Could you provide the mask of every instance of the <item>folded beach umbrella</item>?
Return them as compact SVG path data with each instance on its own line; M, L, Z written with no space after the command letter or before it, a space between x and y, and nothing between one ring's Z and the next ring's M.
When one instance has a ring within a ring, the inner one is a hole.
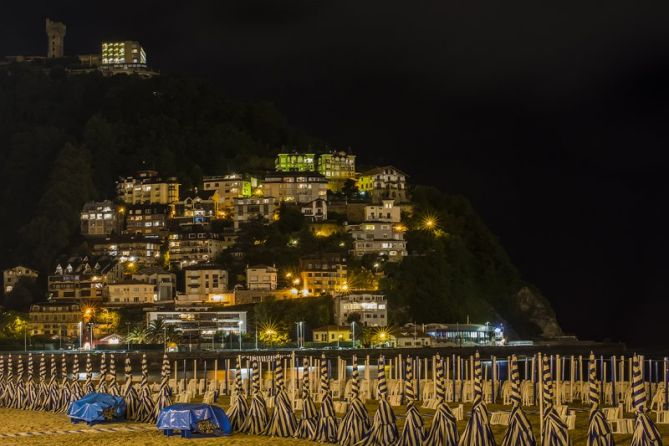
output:
M254 359L252 363L251 379L252 381L252 398L247 417L242 426L241 431L253 435L259 435L265 432L268 424L268 414L266 404L260 389L260 379L258 366L258 362Z
M47 372L46 359L43 353L40 355L39 370L39 384L35 387L37 387L37 395L36 402L34 408L36 410L44 410L47 402L48 396L47 376Z
M3 394L0 394L0 398L2 402L3 407L12 407L12 403L15 397L16 386L13 374L13 363L11 353L7 359L7 367L4 390Z
M4 368L5 366L4 355L0 355L0 407L5 407L6 387Z
M404 387L404 395L406 399L406 414L405 423L400 437L399 446L420 446L424 444L424 439L426 434L423 420L416 406L416 397L413 384L413 359L409 355L406 359Z
M387 399L388 392L385 374L385 360L384 356L380 356L378 360L377 385L378 403L378 408L374 416L372 424L364 439L358 444L366 446L388 446L395 445L399 438L398 429L396 423L396 417Z
M309 362L307 358L303 358L302 399L302 410L301 415L295 434L295 438L310 439L315 435L318 417L318 412L311 396L309 374Z
M320 381L321 403L318 418L316 431L313 440L321 442L333 443L337 443L337 423L332 396L329 384L327 362L323 353L320 362Z
M435 413L424 444L431 446L453 446L458 444L458 437L456 420L455 416L447 405L445 401L444 360L438 353L436 359L436 393L437 405Z
M544 355L542 363L542 386L543 388L542 395L544 407L543 422L544 428L541 442L542 446L566 446L571 444L571 440L568 433L568 428L566 424L560 417L553 404L553 389L551 373L548 358Z
M170 364L169 359L166 353L164 353L163 358L161 369L161 381L159 390L158 395L155 406L155 417L157 418L163 408L171 405L171 391L169 386L170 370Z
M351 446L361 441L370 428L370 419L366 408L359 396L360 385L359 382L359 374L357 362L357 357L354 355L352 358L351 398L347 411L342 419L338 429L338 444L342 446Z
M286 391L284 377L282 361L281 357L277 355L275 361L275 368L274 373L276 388L277 390L274 396L274 408L268 422L267 435L281 437L289 437L294 435L298 423L292 408L292 404Z
M24 372L24 365L23 358L19 355L17 355L17 370L15 380L15 394L12 403L12 408L19 409L26 409L26 388L25 383L23 378Z
M648 415L646 411L646 394L639 357L635 354L633 358L632 381L632 404L636 413L636 417L633 434L630 446L662 446L662 438L657 428Z
M114 353L110 354L109 373L108 393L115 396L121 396L120 388L117 381L116 368L116 363Z
M69 387L70 389L70 397L67 406L68 409L71 402L76 401L80 399L86 394L79 381L79 358L77 354L75 354L73 359L72 376ZM87 379L88 381L88 374Z
M51 354L49 358L50 368L50 374L48 382L46 388L47 396L43 406L43 410L53 411L57 411L60 407L60 392L59 387L57 381L57 366L56 362L55 355Z
M37 387L34 378L34 365L32 353L28 353L28 360L27 379L25 385L25 391L26 395L25 404L20 408L25 409L34 410L38 408L38 400Z
M234 393L231 398L231 403L228 410L228 417L231 423L233 431L240 430L247 416L249 408L243 392L242 381L241 356L237 356L236 365L234 387Z
M615 442L609 425L605 416L599 408L599 388L597 380L596 360L594 355L591 351L588 363L589 375L589 397L591 404L591 409L589 419L589 423L587 439L587 446L614 446Z
M142 354L141 371L142 375L140 385L139 396L138 394L139 401L136 419L137 421L149 423L154 421L154 412L155 406L148 380L148 366L146 354Z
M126 356L124 369L125 375L125 381L122 390L122 395L126 404L126 418L130 420L137 420L137 415L139 402L137 393L133 384L133 379L131 361L129 356Z
M68 378L67 364L66 359L66 355L63 353L61 356L60 366L61 364L61 382L58 388L58 400L57 407L52 410L59 412L66 412L69 405L71 394L71 387Z
M100 359L100 375L97 390L98 393L108 393L107 380L107 362L105 353L103 352Z
M93 370L90 353L86 354L86 364L85 366L86 378L84 383L83 392L85 395L91 393L95 391L92 381L93 374Z
M513 405L509 420L508 427L502 442L502 446L536 446L536 440L532 431L530 423L521 406L520 377L516 356L512 354L509 364L511 388L511 400Z
M483 400L482 375L482 370L479 352L476 351L474 357L474 387L473 402L471 416L460 439L459 446L466 446L473 445L482 446L493 446L496 444L489 421L489 415L485 404Z

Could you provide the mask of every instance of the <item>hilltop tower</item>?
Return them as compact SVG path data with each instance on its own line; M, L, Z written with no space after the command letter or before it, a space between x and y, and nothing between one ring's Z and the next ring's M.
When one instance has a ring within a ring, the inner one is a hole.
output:
M46 18L46 31L48 38L48 58L58 58L64 56L64 39L66 32L66 27L63 23L50 20L49 18Z

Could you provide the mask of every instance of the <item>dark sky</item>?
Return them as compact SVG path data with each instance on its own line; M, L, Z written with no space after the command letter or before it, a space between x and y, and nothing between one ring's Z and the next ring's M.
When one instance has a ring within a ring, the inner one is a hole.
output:
M501 240L526 278L540 287L551 300L565 329L582 337L660 344L667 335L669 304L666 281L668 262L666 181L669 105L669 2L592 1L564 2L436 1L333 1L253 0L205 2L67 2L53 1L5 3L0 18L0 54L40 54L45 52L44 16L67 22L66 54L96 52L102 38L140 39L152 65L165 72L200 76L221 83L234 98L272 100L295 125L340 147L350 147L367 162L392 162L410 173L414 183L427 183L467 196Z

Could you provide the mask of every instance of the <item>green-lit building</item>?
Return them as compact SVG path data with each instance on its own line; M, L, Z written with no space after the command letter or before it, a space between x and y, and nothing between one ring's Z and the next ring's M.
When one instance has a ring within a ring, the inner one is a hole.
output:
M276 156L275 163L275 170L278 172L288 172L292 171L305 172L312 172L316 171L316 155L313 153L304 154L294 153L281 153Z

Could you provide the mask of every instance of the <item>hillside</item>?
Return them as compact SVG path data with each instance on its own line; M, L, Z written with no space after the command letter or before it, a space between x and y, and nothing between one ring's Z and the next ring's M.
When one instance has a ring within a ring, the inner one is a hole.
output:
M49 74L18 65L0 71L0 213L5 217L0 235L1 267L24 263L46 272L60 253L85 252L86 246L78 234L80 209L86 201L114 197L114 179L146 166L180 178L184 190L200 184L203 174L220 174L231 170L260 172L273 168L273 156L282 148L297 149L325 147L323 142L290 127L284 117L269 103L239 103L227 100L215 86L190 79L166 76L143 80L127 77L104 78L97 74L68 77L62 70L52 69ZM525 283L504 250L465 199L446 195L430 187L416 187L412 194L416 212L407 219L410 256L399 266L387 266L388 277L381 285L388 291L395 322L464 321L468 316L473 320L507 321L520 335L560 334L550 305L535 288ZM436 227L422 230L420 221L429 215L437 221Z

